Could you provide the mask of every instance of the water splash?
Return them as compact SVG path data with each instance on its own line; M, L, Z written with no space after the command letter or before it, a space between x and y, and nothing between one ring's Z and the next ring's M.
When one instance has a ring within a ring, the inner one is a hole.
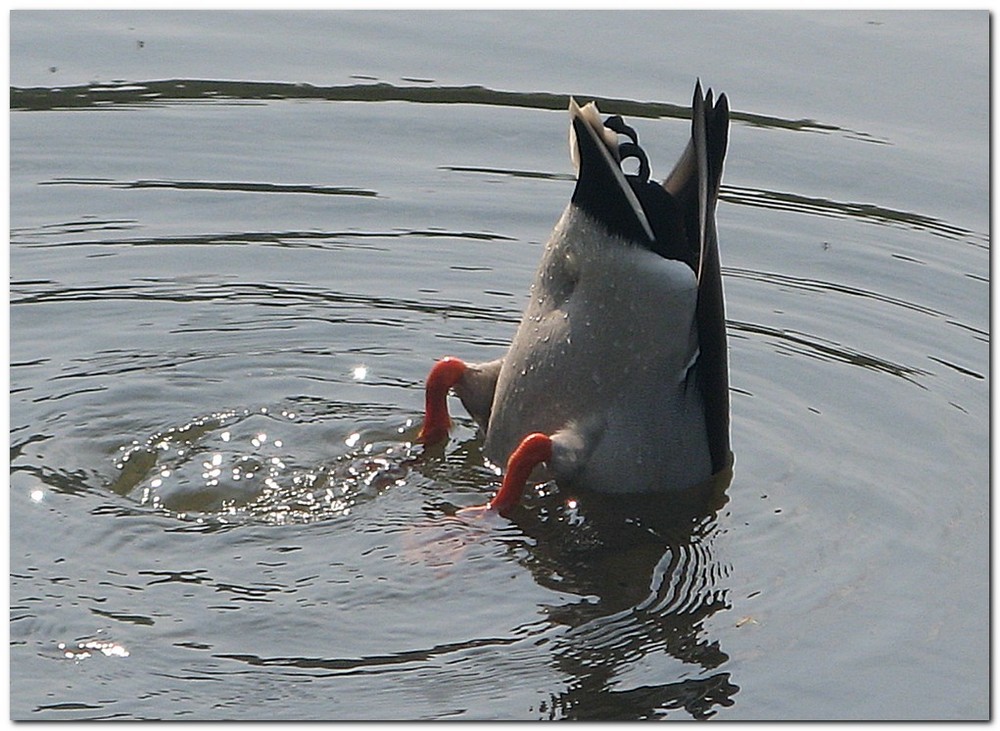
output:
M406 481L412 457L410 443L400 438L406 427L401 425L391 436L384 430L363 429L351 432L330 464L298 465L295 455L297 437L305 438L298 413L287 409L271 412L266 408L218 413L158 432L145 439L120 447L115 466L119 473L109 488L144 507L167 513L178 519L219 524L263 523L270 524L306 523L349 515L354 507Z

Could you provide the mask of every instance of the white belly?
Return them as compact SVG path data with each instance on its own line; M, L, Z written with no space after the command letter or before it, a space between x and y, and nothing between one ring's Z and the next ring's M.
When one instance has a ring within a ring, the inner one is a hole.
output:
M698 288L693 271L684 263L665 259L643 248L613 241L574 206L568 207L548 244L531 291L531 299L500 372L484 449L492 461L502 465L524 435L536 431L549 434L578 426L590 457L569 479L588 488L606 492L678 490L711 476L711 468L701 395L693 378L684 381L698 351L697 332L694 322Z

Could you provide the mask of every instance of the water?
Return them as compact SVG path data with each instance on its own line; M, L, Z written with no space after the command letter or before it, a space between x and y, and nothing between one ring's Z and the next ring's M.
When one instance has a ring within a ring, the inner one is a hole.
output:
M15 719L780 718L986 718L988 714L988 17L986 13L423 13L15 12L11 15L11 714ZM541 484L511 521L470 519L458 509L483 502L498 482L464 413L446 449L426 453L410 443L420 422L423 376L441 354L485 361L501 354L516 326L542 246L573 189L566 142L568 94L626 115L649 152L655 175L665 175L687 137L686 106L696 77L730 96L734 117L719 220L730 335L734 467L702 505L601 503Z

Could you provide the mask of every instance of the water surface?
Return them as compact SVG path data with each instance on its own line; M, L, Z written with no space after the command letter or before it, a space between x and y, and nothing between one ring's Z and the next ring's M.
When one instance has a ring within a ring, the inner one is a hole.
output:
M15 12L11 16L11 715L17 719L281 719L984 718L988 716L988 394L989 390L988 19L986 12L672 13ZM472 361L498 358L515 330L542 247L574 186L566 142L569 94L630 118L661 177L685 145L695 78L730 96L734 124L718 216L729 327L735 467L695 503L599 501L540 484L512 519L473 520L458 509L482 503L498 485L470 419L460 411L450 444L427 453L411 443L421 418L423 377L435 359L449 353Z

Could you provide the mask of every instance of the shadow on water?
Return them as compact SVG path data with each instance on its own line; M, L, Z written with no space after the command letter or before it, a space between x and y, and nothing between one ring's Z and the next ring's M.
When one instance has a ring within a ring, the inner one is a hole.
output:
M719 530L717 518L728 498L726 492L733 476L730 468L686 495L626 496L562 492L553 485L532 504L522 507L512 518L533 543L523 562L539 585L554 591L578 595L578 602L548 608L549 622L565 629L552 639L549 650L553 667L567 679L565 689L540 708L547 717L583 720L631 720L658 717L679 709L698 719L712 717L719 706L731 706L739 689L723 667L730 657L704 632L705 621L730 605L725 580L730 570L714 556L713 545ZM650 665L657 670L636 670Z

